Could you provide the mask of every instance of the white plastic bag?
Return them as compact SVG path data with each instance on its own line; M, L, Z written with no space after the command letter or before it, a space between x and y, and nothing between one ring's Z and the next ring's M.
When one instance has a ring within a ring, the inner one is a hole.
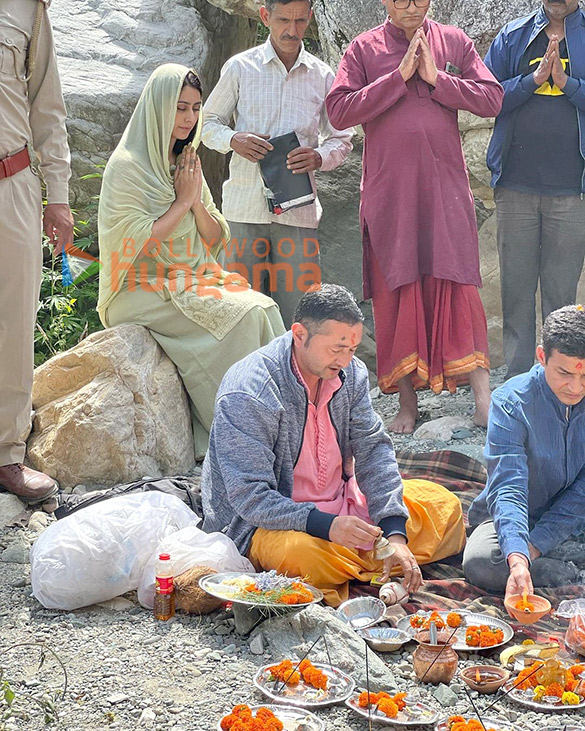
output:
M198 565L205 565L219 572L237 571L242 572L255 572L254 568L248 559L240 555L233 541L222 533L213 533L207 534L195 526L190 526L165 537L151 556L144 570L138 589L138 599L141 605L147 608L153 608L155 587L155 563L159 553L167 553L171 556L173 575L177 576Z
M44 607L70 610L108 600L137 588L145 566L161 541L166 536L189 526L195 526L201 519L178 498L162 492L153 491L114 497L84 508L49 526L39 537L31 549L31 580L33 595Z

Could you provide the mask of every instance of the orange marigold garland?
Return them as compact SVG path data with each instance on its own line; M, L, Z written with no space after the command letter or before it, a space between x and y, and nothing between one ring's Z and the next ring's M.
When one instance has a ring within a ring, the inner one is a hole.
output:
M300 663L297 670L293 669L297 666L291 660L285 659L277 665L269 667L268 670L275 679L292 686L298 685L301 678L308 684L318 689L326 690L328 681L327 675L319 669L315 668L309 660L305 659Z
M307 603L313 601L314 597L312 592L299 582L293 582L291 585L291 593L283 593L280 600L282 604L290 605Z
M398 712L404 709L406 705L405 699L407 693L399 693L393 696L383 691L375 693L364 691L358 696L358 706L365 709L369 706L373 706L390 718L395 718L398 714Z
M234 707L231 713L222 719L220 725L223 731L283 731L283 724L270 709L263 707L258 709L254 718L251 708L243 704Z
M297 671L293 671L294 666L290 660L286 659L277 665L269 667L268 670L274 678L288 685L294 686L298 685L301 679L301 674Z
M486 729L482 723L476 719L465 720L462 716L453 716L448 719L448 725L449 731L496 731L492 728Z
M300 664L299 669L303 679L307 683L318 689L326 690L328 681L326 674L314 667L310 661L305 658Z
M502 629L494 628L487 625L483 625L477 626L473 625L468 627L467 627L465 636L466 644L471 647L487 648L498 644L502 642L504 637Z
M437 611L433 611L429 617L427 618L419 614L411 615L410 622L412 628L419 629L428 629L432 620L435 624L438 630L444 629L446 625L443 619Z
M565 689L563 687L560 683L552 683L546 686L545 692L545 696L551 696L549 697L555 696L559 698L562 698Z
M530 688L534 688L539 684L536 675L537 675L536 670L544 666L543 661L536 661L530 666L521 671L518 675L514 683L515 687L521 690L526 690Z

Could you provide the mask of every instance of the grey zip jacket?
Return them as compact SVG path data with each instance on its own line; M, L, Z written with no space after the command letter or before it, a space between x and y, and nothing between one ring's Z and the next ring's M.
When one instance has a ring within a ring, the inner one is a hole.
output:
M308 408L308 394L291 369L292 333L288 332L232 366L224 376L217 395L215 415L202 474L203 529L209 532L223 531L235 542L240 552L246 555L255 527L276 531L295 530L328 539L329 528L335 516L319 511L313 503L292 501L293 471L300 454ZM355 356L346 369L339 374L343 384L334 394L328 406L342 455L344 479L355 473L359 487L366 497L371 518L387 535L399 533L406 536L405 526L408 513L403 501L403 488L391 440L371 405L367 368Z

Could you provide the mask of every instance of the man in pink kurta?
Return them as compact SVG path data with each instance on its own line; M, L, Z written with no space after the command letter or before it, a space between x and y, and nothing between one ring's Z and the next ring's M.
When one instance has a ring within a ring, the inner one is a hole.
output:
M337 129L362 124L365 134L361 196L361 220L364 250L364 293L373 299L378 355L378 379L383 392L399 391L401 409L391 428L401 432L412 432L418 412L415 388L426 384L439 393L445 386L452 390L466 373L476 398L476 423L486 425L489 402L489 369L486 320L477 289L481 284L475 211L459 135L457 112L464 109L484 118L499 113L504 91L481 60L471 40L459 29L438 24L426 17L430 0L384 0L389 16L383 24L357 37L347 48L326 103L330 121Z

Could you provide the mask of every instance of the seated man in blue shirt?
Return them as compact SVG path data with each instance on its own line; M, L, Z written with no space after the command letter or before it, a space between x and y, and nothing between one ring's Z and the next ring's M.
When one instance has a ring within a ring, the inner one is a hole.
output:
M469 509L469 523L475 528L465 549L463 566L466 577L471 583L489 591L505 591L507 596L533 590L533 586L556 586L573 583L579 578L578 568L570 559L585 556L585 547L569 539L580 535L585 529L585 310L580 305L564 307L553 312L546 318L542 335L543 344L536 349L538 363L529 372L510 379L493 393L485 451L488 465L488 484Z

